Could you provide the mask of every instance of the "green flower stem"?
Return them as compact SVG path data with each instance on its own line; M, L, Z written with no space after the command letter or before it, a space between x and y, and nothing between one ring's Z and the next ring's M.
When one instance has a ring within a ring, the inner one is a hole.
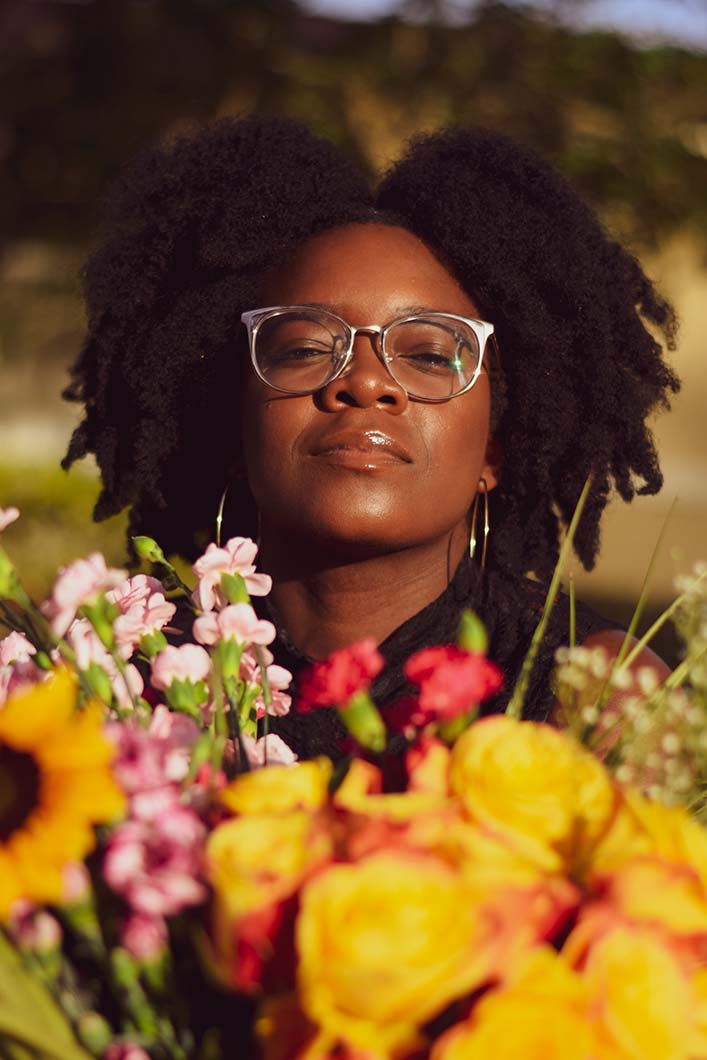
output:
M688 655L663 682L663 689L667 691L679 688L689 676L691 670L697 662L707 655L707 646L700 651L692 655Z
M385 750L387 735L385 725L379 712L367 691L359 691L352 696L343 708L339 708L339 716L349 732L361 746L376 752L381 752Z
M261 680L265 710L262 727L262 735L265 740L267 738L269 727L269 708L272 703L272 697L267 674L267 670L261 646L257 645L255 649ZM267 765L267 739L264 745L264 765Z
M692 586L679 595L658 617L647 631L633 647L622 663L623 668L628 668L643 649L663 626L672 616L692 590L693 586L707 577L707 571L695 578Z
M131 702L134 711L139 712L140 701L131 688L128 677L127 665L118 652L116 648L113 648L110 653L123 682ZM126 712L116 705L117 712L123 717Z
M570 552L579 521L587 499L591 484L591 475L585 483L563 542L555 569L550 583L541 618L535 631L525 658L510 701L505 714L510 718L521 719L531 674L549 619L552 608L559 591L561 575Z

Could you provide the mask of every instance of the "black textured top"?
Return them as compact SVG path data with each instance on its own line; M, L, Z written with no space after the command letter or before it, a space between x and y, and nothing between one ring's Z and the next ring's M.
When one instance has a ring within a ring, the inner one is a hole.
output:
M503 670L504 688L483 706L482 713L502 713L506 708L545 602L547 585L496 570L482 572L467 555L461 562L450 584L439 597L403 623L379 647L386 664L372 686L372 696L385 715L385 706L414 690L405 680L401 669L411 654L424 647L455 642L462 610L471 609L484 621L489 638L488 656ZM301 759L324 754L336 759L342 756L341 744L348 735L334 710L319 709L303 715L292 711L284 717L269 719L269 731L278 733ZM535 720L547 720L553 699L550 681L556 648L569 642L569 600L561 593L555 603L531 676L523 717ZM291 671L296 679L299 672L313 661L300 653L290 642L268 600L254 600L263 617L269 617L281 631L272 647L276 662ZM611 623L578 602L576 606L576 639L579 644L593 631L610 627Z

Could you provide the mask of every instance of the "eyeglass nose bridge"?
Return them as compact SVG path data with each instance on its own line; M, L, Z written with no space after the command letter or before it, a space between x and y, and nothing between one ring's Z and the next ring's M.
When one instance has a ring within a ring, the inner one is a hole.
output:
M359 334L366 334L373 337L375 341L371 343L373 351L383 366L389 378L399 387L404 390L391 371L388 358L383 349L382 336L385 330L385 326L375 324L354 326L346 323L349 334L349 340L343 357L333 376L329 380L327 385L345 375L353 363L355 340Z

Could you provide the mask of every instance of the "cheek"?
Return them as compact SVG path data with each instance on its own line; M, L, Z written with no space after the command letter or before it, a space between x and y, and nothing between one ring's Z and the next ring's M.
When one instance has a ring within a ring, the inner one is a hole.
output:
M477 489L485 461L489 427L489 408L488 395L484 393L485 387L480 387L445 405L436 406L434 418L430 417L429 426L425 433L429 458L428 485L431 494L436 496L445 507L453 506L458 510L468 508Z

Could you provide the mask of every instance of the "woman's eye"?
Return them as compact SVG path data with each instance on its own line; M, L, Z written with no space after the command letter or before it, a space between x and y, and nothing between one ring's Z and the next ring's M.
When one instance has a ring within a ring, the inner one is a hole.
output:
M323 358L331 356L331 351L320 347L301 344L296 346L289 347L274 351L270 354L270 359L276 363L306 361L310 361L316 358Z
M449 354L431 350L418 351L404 355L401 359L417 370L428 372L453 370L456 366L454 356Z

